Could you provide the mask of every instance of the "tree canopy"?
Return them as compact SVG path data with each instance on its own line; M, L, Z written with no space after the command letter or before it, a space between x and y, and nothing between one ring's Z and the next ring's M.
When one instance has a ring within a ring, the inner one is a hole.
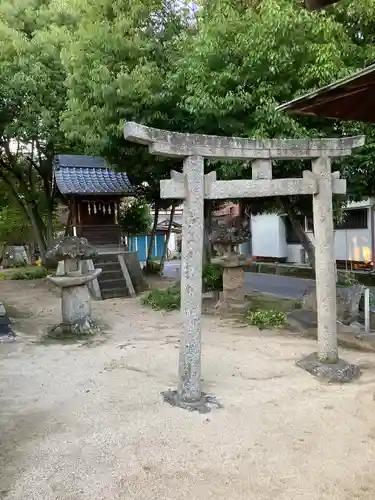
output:
M189 2L166 0L4 0L0 7L0 176L38 236L38 244L45 247L50 237L54 203L51 172L53 154L68 151L103 155L120 169L126 169L134 183L147 186L142 193L150 203L160 205L159 180L168 177L170 168L181 169L181 162L148 156L146 148L129 143L123 139L123 122L129 120L170 130L234 136L264 138L277 137L335 136L361 133L365 128L362 124L292 117L276 111L277 105L361 68L374 60L375 48L374 28L375 0L343 1L322 11L307 11L298 0L217 0ZM367 125L368 144L364 149L336 166L348 179L349 197L357 200L374 194L373 172L374 128ZM277 210L296 215L311 212L311 201L308 196L291 199L246 200L254 212ZM251 164L235 162L208 162L207 171L215 169L221 179L251 176ZM308 168L304 162L279 162L274 165L274 177L300 176L303 169Z

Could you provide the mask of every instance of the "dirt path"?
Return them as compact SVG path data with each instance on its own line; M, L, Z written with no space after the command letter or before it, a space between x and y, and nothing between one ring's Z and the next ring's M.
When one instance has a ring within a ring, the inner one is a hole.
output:
M373 500L375 487L375 422L374 418L375 358L372 354L342 350L342 356L365 367L359 382L344 386L323 385L294 365L294 361L315 349L315 341L280 336L205 316L203 362L204 390L215 395L225 407L208 415L189 413L161 402L160 391L176 387L179 322L178 313L157 313L141 307L137 300L121 299L94 303L94 315L107 327L101 341L87 344L49 344L38 342L43 329L59 320L59 299L45 284L1 282L0 293L16 316L15 328L22 333L16 344L0 345L0 498L23 500L186 500L246 500Z

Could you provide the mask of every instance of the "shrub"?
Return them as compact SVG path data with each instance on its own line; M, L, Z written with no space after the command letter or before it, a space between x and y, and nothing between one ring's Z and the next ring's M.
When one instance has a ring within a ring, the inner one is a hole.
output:
M203 290L208 292L211 291L218 291L223 289L223 271L222 267L216 264L207 264L203 269L202 277L203 283Z
M337 286L346 287L351 287L356 285L359 283L354 273L348 272L339 272L338 275Z
M169 311L181 308L180 307L180 301L181 299L179 285L174 285L165 289L155 289L149 292L141 297L141 304L149 306L156 310L165 310Z
M247 312L246 318L248 322L252 325L256 326L260 329L267 329L278 328L284 326L286 322L286 316L284 312L273 309L267 310L251 310Z
M6 279L15 280L30 280L41 279L46 277L48 273L46 269L42 267L35 267L37 268L33 268L22 270L16 271L10 274L8 278Z
M25 268L27 265L28 264L24 261L18 261L20 262L15 262L10 265L9 267L12 268Z

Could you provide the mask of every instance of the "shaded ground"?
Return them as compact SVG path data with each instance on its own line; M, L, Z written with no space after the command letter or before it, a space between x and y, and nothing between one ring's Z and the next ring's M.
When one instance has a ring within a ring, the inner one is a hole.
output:
M374 496L375 430L374 417L375 355L342 350L343 357L364 367L364 374L358 382L345 386L326 386L295 366L294 361L316 349L316 343L311 340L283 336L211 317L203 319L203 390L216 396L225 407L208 415L189 413L161 402L160 392L177 385L179 313L160 313L143 308L133 299L118 299L94 303L94 316L108 326L102 343L82 344L47 344L38 342L43 329L59 320L59 302L55 292L40 283L1 282L0 295L13 309L22 338L15 344L0 345L0 498L18 500L136 500L235 499L278 500L372 500Z

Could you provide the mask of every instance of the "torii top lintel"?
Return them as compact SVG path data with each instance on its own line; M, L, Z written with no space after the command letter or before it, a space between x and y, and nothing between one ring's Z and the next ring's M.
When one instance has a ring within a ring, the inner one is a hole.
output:
M365 136L321 139L282 139L258 140L233 137L180 133L152 128L133 122L126 122L124 128L124 136L127 140L148 146L150 153L161 156L176 157L200 156L206 158L229 159L272 159L317 158L321 156L338 157L351 155L352 149L365 145Z

